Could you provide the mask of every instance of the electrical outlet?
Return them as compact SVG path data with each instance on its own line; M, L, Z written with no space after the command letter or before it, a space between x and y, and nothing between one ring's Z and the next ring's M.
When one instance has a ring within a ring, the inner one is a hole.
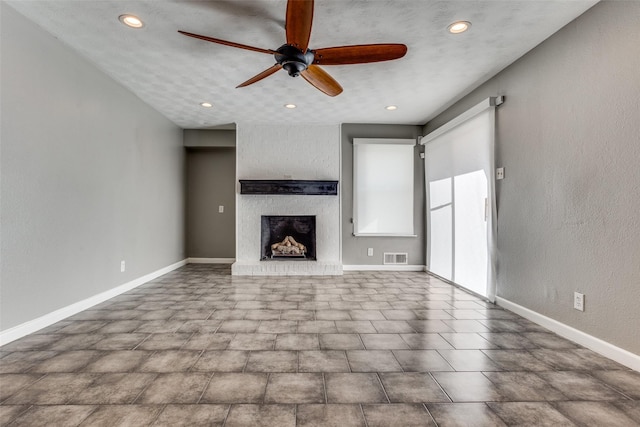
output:
M574 292L574 309L581 311L584 311L584 294L578 292Z
M500 180L504 179L504 167L501 167L496 169L496 180Z
M120 264L120 268L121 272L125 272L126 266L125 267L125 262L123 259Z
M368 248L367 252L367 256L372 257L373 255L373 248Z

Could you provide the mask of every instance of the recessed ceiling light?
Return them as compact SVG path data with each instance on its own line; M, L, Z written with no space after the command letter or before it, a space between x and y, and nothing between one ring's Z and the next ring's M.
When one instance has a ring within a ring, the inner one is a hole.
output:
M144 27L144 24L141 19L134 15L126 14L119 16L119 19L123 24L128 26L132 28L140 28Z
M386 106L385 109L390 111L397 110L398 107L394 105L388 105L390 106Z
M207 108L211 108L212 106L212 104L208 102L204 102L200 103L201 106Z
M470 28L471 24L470 22L466 21L456 21L447 27L449 32L453 34L457 34L462 33L466 31Z
M285 108L290 109L295 109L297 106L294 104L285 104L285 106L284 104Z

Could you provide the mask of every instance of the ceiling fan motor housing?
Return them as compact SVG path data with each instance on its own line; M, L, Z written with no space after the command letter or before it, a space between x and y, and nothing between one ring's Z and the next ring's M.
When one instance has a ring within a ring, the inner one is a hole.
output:
M312 64L314 60L314 53L310 50L304 52L292 45L286 44L277 49L274 56L277 62L288 72L290 76L295 77L299 76L301 72L306 70L310 64Z

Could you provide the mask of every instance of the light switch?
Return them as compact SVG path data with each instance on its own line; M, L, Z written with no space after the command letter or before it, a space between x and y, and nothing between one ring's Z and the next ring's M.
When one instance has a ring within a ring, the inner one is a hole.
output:
M224 207L223 205L219 205L218 210L219 213L223 213L224 211Z
M574 292L574 309L581 311L584 311L584 294L578 292Z

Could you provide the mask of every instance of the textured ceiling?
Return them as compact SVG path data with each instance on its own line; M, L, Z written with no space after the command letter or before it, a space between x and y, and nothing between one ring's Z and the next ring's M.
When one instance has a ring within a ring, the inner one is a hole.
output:
M206 128L233 123L251 122L300 123L378 123L423 124L453 102L472 90L595 4L597 0L506 0L502 1L364 0L316 0L310 48L373 43L405 43L408 47L408 54L400 60L380 63L323 67L344 87L344 93L334 98L324 95L301 78L291 78L283 70L251 86L235 89L237 85L275 63L271 55L228 47L186 37L176 32L181 30L273 50L284 43L285 0L154 1L91 0L7 1L7 3L61 40L176 124L184 128ZM145 28L136 30L123 26L117 18L124 13L137 14L145 23ZM446 27L456 20L472 21L471 31L458 35L448 34ZM198 104L205 100L215 105L207 110ZM298 104L298 109L288 110L282 106L288 103ZM384 107L391 104L399 106L396 111L386 111Z

